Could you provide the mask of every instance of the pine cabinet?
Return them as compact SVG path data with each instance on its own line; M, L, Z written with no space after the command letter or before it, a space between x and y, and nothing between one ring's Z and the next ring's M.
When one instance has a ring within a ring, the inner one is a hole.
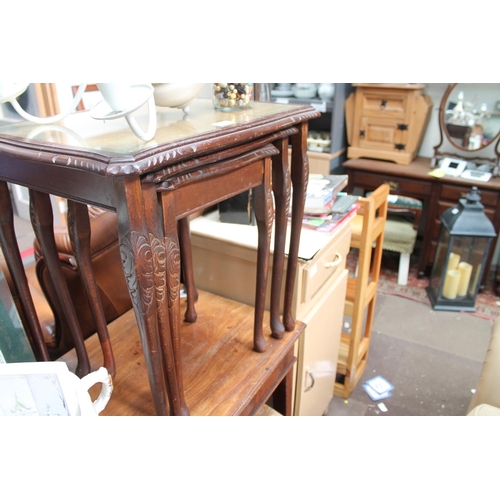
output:
M345 107L347 128L347 135L349 146L347 152L348 158L369 158L393 161L397 163L407 165L417 156L428 122L432 106L432 101L428 95L424 94L425 84L370 84L354 83L355 91L347 98Z

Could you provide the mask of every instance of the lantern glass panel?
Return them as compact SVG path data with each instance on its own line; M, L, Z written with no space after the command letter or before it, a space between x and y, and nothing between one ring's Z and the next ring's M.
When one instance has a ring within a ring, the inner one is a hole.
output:
M448 264L447 260L447 256L448 248L450 240L450 234L442 229L441 232L436 253L430 281L430 285L435 291L437 296L440 289L441 281L442 277L444 277L446 268Z
M481 275L484 260L489 248L489 238L468 236L451 236L447 231L443 231L436 252L436 258L431 279L431 286L435 291L436 296L446 299L458 299L471 298L475 296ZM449 283L454 279L447 271L455 271L455 277L457 286L456 291Z

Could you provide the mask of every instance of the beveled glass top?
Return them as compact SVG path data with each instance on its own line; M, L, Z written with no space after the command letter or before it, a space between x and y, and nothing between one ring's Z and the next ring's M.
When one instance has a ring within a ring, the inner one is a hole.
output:
M91 117L89 111L75 112L59 122L49 125L39 125L25 121L0 126L0 139L3 135L16 137L24 140L26 139L33 144L48 143L90 150L108 156L133 155L158 146L176 142L191 137L219 131L222 136L231 129L281 113L293 112L305 106L296 105L254 102L251 108L232 112L216 111L210 99L195 99L189 106L189 113L185 115L181 109L157 107L157 128L155 136L151 141L145 142L138 138L131 130L125 118L98 120ZM145 104L132 114L144 131L148 126L148 108Z

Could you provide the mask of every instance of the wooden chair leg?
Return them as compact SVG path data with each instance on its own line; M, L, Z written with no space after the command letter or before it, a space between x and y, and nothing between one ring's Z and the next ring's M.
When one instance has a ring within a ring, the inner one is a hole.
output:
M401 253L400 256L399 261L398 280L398 284L403 285L407 285L408 281L409 270L410 262L410 253Z

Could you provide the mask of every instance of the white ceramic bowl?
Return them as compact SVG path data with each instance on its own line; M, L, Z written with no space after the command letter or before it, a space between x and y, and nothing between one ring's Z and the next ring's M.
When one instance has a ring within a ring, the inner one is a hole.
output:
M153 83L154 91L154 98L157 106L179 108L183 109L188 107L191 101L197 96L204 86L204 83Z
M295 98L306 99L311 99L316 97L317 89L317 85L314 83L295 83L292 87Z

